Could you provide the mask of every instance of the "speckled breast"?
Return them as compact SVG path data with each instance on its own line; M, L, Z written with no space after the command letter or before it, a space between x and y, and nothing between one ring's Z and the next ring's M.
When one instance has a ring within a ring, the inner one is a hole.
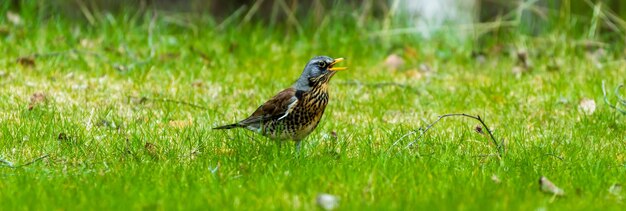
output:
M329 97L327 91L323 89L314 89L301 95L294 108L286 117L277 121L268 122L265 126L265 131L264 135L278 139L288 139L298 141L303 139L311 133L318 125L322 117L328 102Z

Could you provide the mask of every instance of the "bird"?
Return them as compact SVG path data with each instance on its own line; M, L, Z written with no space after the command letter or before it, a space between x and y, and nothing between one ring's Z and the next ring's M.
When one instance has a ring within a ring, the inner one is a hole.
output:
M339 71L348 69L345 67L334 67L338 63L345 60L342 58L333 58L326 56L316 56L309 60L299 78L294 82L292 86L281 91L260 106L248 117L238 122L213 128L217 130L239 128L244 128L270 138L278 140L290 140L295 141L296 151L300 151L301 141L309 135L318 125L324 113L326 107L329 101L328 86L329 82L334 75Z

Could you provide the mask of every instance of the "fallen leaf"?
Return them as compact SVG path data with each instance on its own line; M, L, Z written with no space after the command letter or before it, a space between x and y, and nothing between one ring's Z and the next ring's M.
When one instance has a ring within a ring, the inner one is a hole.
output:
M385 59L384 64L389 70L397 70L401 68L404 64L405 63L403 59L399 56L396 54L391 54Z
M35 92L30 98L30 102L28 108L30 110L31 110L36 106L40 104L45 102L46 100L46 95L40 92Z
M62 141L64 140L68 140L68 137L66 133L59 133L58 137L57 138L57 139Z
M542 176L539 180L540 190L543 192L555 195L556 196L564 196L564 190L558 187L544 176Z
M336 209L339 205L339 201L338 197L330 194L322 193L317 195L316 201L319 207L320 206L322 209L327 210L332 210Z
M593 114L594 113L596 108L596 104L594 100L592 99L584 99L580 101L579 108L584 114L589 115Z
M476 125L475 128L474 128L476 132L480 134L484 134L483 129L481 125Z
M529 58L528 53L525 49L521 49L516 52L517 58L517 64L525 69L529 69L532 68L532 63Z
M152 143L148 142L146 142L144 146L144 148L150 156L154 157L158 157L158 149L156 145Z
M195 80L197 81L192 82L191 86L192 84L192 88L193 87L199 88L204 86L204 82L200 80Z
M34 57L21 57L17 59L16 62L24 67L35 67L35 62Z
M410 46L405 46L404 51L404 55L410 58L416 58L418 57L418 53L416 49Z

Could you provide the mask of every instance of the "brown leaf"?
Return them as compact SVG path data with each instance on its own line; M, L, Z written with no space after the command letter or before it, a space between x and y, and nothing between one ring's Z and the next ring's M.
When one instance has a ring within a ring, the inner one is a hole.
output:
M529 70L532 69L532 63L529 57L528 53L525 49L521 49L516 52L517 58L517 65L525 70Z
M57 139L62 141L64 140L68 140L68 137L66 133L59 133L58 137L57 138Z
M407 57L412 58L417 58L419 54L418 53L416 49L410 46L405 46L404 51L404 53Z
M484 134L484 133L483 129L481 125L476 125L475 127L475 131L480 134Z
M35 61L34 57L21 57L17 59L16 62L24 67L35 67Z
M40 92L36 92L31 96L30 101L28 108L30 110L31 110L36 106L40 104L45 102L46 100L46 95Z
M146 142L144 146L144 148L150 156L157 157L158 155L158 149L156 145L152 143L148 142Z
M200 80L195 80L197 81L192 82L191 86L192 84L192 88L193 87L199 88L204 86L204 82Z

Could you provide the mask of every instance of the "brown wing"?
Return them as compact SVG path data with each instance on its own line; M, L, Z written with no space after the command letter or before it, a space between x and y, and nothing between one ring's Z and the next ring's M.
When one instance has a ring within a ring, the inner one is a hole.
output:
M280 92L273 97L262 105L249 117L242 121L237 124L245 126L259 127L261 123L269 121L276 120L283 118L289 113L297 101L296 92L295 88L289 88Z

